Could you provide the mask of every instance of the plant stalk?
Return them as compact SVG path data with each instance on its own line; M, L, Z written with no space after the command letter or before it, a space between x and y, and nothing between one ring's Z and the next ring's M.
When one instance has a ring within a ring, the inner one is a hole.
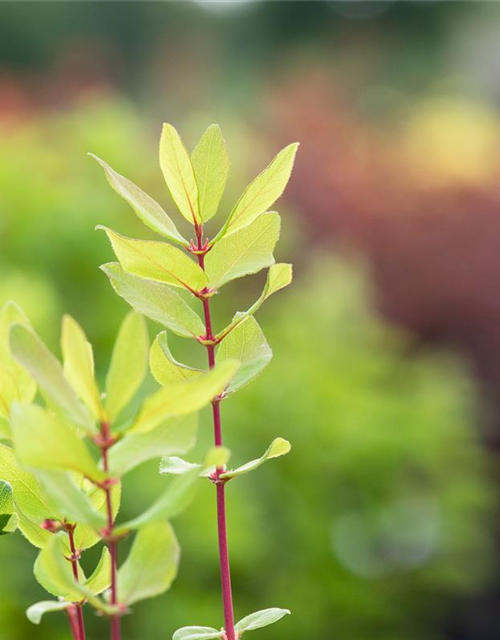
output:
M225 497L225 481L218 476L224 471L218 467L216 472L217 520L218 540L221 580L223 609L225 625L225 632L227 640L236 640L236 634L234 626L234 614L227 532L227 523ZM220 406L220 399L215 399L212 403L214 438L215 447L223 446ZM207 340L214 340L212 325L209 298L202 298ZM215 365L215 345L206 345L209 369L213 369ZM202 250L202 229L197 227L196 231L199 249ZM204 270L204 254L198 254L198 260L200 267Z
M67 528L71 554L71 562L74 578L76 582L79 582L78 569L78 556L74 539L74 534L75 526L73 525ZM76 609L76 616L78 632L77 640L86 640L86 635L83 614L83 606L81 602L75 605Z
M113 539L114 526L114 522L111 493L111 486L106 485L102 488L105 492L106 500L107 528L108 546L111 563L111 593L110 602L113 606L118 604L117 583L117 572L118 556L117 541ZM102 422L101 429L102 444L100 445L103 464L103 469L107 474L109 470L107 451L113 443L108 422ZM121 640L121 616L115 614L110 616L110 636L111 640Z
M66 611L68 618L71 632L74 640L80 640L80 635L78 618L76 605L71 605Z

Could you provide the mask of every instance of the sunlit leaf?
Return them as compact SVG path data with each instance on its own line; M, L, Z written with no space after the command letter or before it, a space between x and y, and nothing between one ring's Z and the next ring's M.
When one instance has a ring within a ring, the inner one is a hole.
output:
M111 559L107 547L104 547L101 554L99 562L91 576L84 582L84 587L95 595L98 595L110 587L111 579Z
M18 517L14 510L14 499L12 486L6 480L0 480L0 535L11 533L16 530L18 523Z
M26 539L35 547L42 548L46 545L49 539L53 534L48 531L41 526L44 519L24 514L17 506L16 511L19 519L18 528Z
M210 402L223 391L238 369L239 363L228 360L216 366L213 370L194 379L173 383L166 388L162 388L147 399L130 431L141 432L147 432L158 426L168 417L183 415L197 411Z
M197 337L204 334L205 328L200 318L186 303L179 295L168 286L132 275L124 271L118 263L109 263L100 267L109 278L113 287L118 295L125 299L137 312L163 325L178 335L185 337Z
M224 629L220 630L219 631L211 627L190 626L192 627L184 627L176 631L173 635L172 640L212 640L218 638L225 638L225 633Z
M104 415L99 392L95 379L94 360L92 347L81 327L71 316L65 315L62 322L61 339L61 350L63 355L64 371L65 376L95 418L103 421Z
M124 236L102 226L97 226L106 232L121 266L125 271L134 275L168 284L195 292L202 290L207 284L206 275L199 265L180 249L164 242L132 239Z
M90 525L79 523L74 532L74 538L76 547L83 550L91 547L101 541L100 532ZM107 504L105 492L99 487L91 484L90 481L84 480L82 487L85 491L92 506L93 510L97 512L101 515L107 517ZM111 503L113 519L115 519L120 507L121 499L121 484L118 482L111 486Z
M198 188L190 158L188 153L176 129L171 124L164 124L161 137L159 153L161 169L172 198L182 215L193 224L199 224L201 220L198 201Z
M267 213L259 216L254 222L231 235L227 235L218 242L207 255L205 259L205 268L209 283L209 288L218 289L227 282L246 275L255 273L266 267L270 266L274 263L273 252L280 234L280 216L276 213Z
M106 475L99 470L84 443L78 436L75 431L65 424L58 418L37 405L28 405L14 404L11 412L13 437L17 455L22 463L36 468L54 470L69 470L76 471L95 481L101 481Z
M253 315L269 297L281 289L289 285L292 280L292 265L284 263L279 263L271 266L269 270L265 286L261 295L257 301L246 311L236 313L230 325L218 334L217 339L220 340L223 338L243 321L247 317Z
M168 486L161 496L156 500L152 504L147 510L135 518L119 525L116 529L117 535L130 530L137 529L150 524L161 522L176 516L184 510L189 505L194 494L195 484L198 477L197 471L195 471L174 479Z
M213 241L215 244L221 237L235 232L251 223L261 214L268 210L282 194L290 177L297 149L299 143L292 143L279 152L269 165L246 189L234 207L222 229Z
M48 403L65 416L69 421L89 429L94 429L94 423L87 408L79 401L75 392L66 379L61 364L49 350L36 334L21 324L14 324L10 332L10 343L12 354L28 371L36 381Z
M291 613L289 610L276 608L270 608L253 613L239 621L235 626L235 630L240 633L261 628L272 624L278 621L286 615Z
M72 604L64 601L58 601L52 600L50 601L41 601L32 605L27 609L26 614L28 620L34 624L39 624L42 618L45 613L65 611Z
M120 568L118 574L118 600L130 605L138 601L159 595L169 589L177 574L180 554L180 549L172 527L167 523L163 522L146 526L137 533L128 557Z
M217 447L212 447L207 453L203 464L197 463L191 463L177 456L166 456L162 458L160 465L160 474L165 475L182 475L190 473L194 471L198 471L200 477L208 477L217 469L224 469L231 455L230 450L225 447L219 446Z
M198 199L200 216L203 221L207 221L215 215L225 188L229 171L229 159L224 139L218 125L214 124L209 126L199 141L191 156L191 161L198 189Z
M221 477L229 479L247 473L256 469L266 462L268 460L286 455L291 449L291 444L286 440L282 438L276 438L271 444L264 454L259 458L251 461L233 470L228 471L221 474Z
M142 316L134 312L129 312L122 323L114 346L110 365L106 380L106 412L108 418L112 423L133 397L142 383L147 372L147 368L149 345L149 339L146 324Z
M196 441L198 422L198 415L195 413L166 419L163 424L146 433L128 433L116 444L109 450L108 457L110 473L120 477L144 462L167 455L185 453L193 447Z
M194 378L203 373L201 370L190 367L175 360L170 350L168 343L167 332L161 332L156 338L150 350L150 368L153 375L157 382L163 386L167 386L171 383Z
M93 154L89 154L103 167L108 182L115 191L119 195L130 204L138 216L144 224L157 233L168 238L173 241L187 246L188 242L181 235L168 215L157 202L141 189L129 180L116 172L105 162Z
M228 386L227 393L233 392L242 387L254 378L265 368L272 358L272 351L263 333L254 317L249 316L232 331L222 341L217 352L217 361L222 362L228 359L238 359L242 364Z

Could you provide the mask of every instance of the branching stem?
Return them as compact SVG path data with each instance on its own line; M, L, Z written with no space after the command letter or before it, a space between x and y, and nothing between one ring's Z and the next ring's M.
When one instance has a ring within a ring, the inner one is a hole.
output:
M215 480L217 499L217 524L223 607L225 626L226 640L236 640L236 635L234 627L234 615L228 545L227 532L227 524L225 498L225 483L218 478L223 469L216 469ZM214 441L216 447L223 446L220 406L220 399L216 399L212 402ZM206 340L214 340L211 317L209 298L202 298L206 332ZM209 368L212 369L215 365L215 344L206 344ZM198 244L198 248L201 252L203 245L202 239L203 233L203 228L196 226L196 233ZM198 254L197 256L200 267L204 270L204 254Z

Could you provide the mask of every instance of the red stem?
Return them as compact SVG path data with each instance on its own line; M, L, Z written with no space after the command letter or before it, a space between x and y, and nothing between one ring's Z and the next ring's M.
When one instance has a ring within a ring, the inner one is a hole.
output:
M80 640L80 635L78 619L77 610L78 612L78 608L76 605L72 605L66 610L69 622L72 635L75 640Z
M227 640L236 640L236 633L234 627L234 615L228 545L225 497L225 482L218 477L222 469L217 469L216 474L217 516L218 540L221 578L223 608L225 624L225 631ZM215 447L219 447L223 445L220 406L220 400L216 399L212 403ZM202 298L207 340L213 340L213 334L209 298ZM215 366L215 346L210 344L206 346L210 370ZM198 249L202 249L202 229L197 226L196 231L198 243ZM198 258L199 265L204 269L204 255L199 253Z
M71 554L71 562L74 578L76 582L79 582L78 567L78 555L75 544L74 535L75 526L73 525L67 527ZM81 602L76 605L76 616L78 633L77 640L86 640L86 635L83 614L83 606Z
M118 605L117 582L117 570L118 556L117 541L113 539L114 519L113 515L111 491L111 486L104 485L103 489L106 496L107 530L108 539L108 546L111 562L111 597L110 601L112 605ZM101 432L102 442L100 446L104 470L107 474L109 469L107 452L114 442L111 435L108 423L104 422L101 425ZM110 622L111 640L121 640L121 619L120 615L110 615Z

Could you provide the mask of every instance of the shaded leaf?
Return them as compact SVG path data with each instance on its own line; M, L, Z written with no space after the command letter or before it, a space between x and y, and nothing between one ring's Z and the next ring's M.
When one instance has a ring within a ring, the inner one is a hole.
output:
M61 341L61 350L63 355L64 369L64 375L96 419L103 420L104 414L97 385L95 379L94 360L92 347L81 327L71 316L65 315L62 322Z
M168 343L167 332L161 332L156 338L150 350L150 368L153 375L157 382L163 386L167 386L171 383L194 378L203 373L201 370L189 367L175 360L169 348Z
M253 315L270 296L291 283L292 279L292 265L285 263L279 263L271 266L269 270L265 286L261 295L257 301L246 311L236 313L230 325L217 335L217 339L221 340L231 331L240 324L247 317Z
M129 312L122 323L114 346L110 365L106 379L106 412L109 419L112 423L133 397L142 383L147 372L149 340L146 324L142 316L134 312Z
M182 337L196 337L205 334L205 328L200 318L177 293L165 285L141 278L125 272L118 263L109 263L100 267L109 278L113 287L118 295L125 299L136 311L161 324Z
M217 351L217 361L222 362L228 359L238 359L242 364L228 386L227 393L233 392L241 388L255 377L265 368L272 358L272 351L261 329L254 317L249 316L224 338Z
M35 333L21 324L14 324L10 332L10 343L12 354L28 371L36 381L48 403L65 416L69 421L89 429L95 428L91 417L86 407L79 401L75 392L68 382L64 374L63 369L60 363Z
M39 624L42 618L45 613L63 611L70 607L71 603L63 601L58 601L52 600L50 601L41 601L32 605L27 609L26 613L28 620L34 624Z
M274 263L273 252L279 237L280 229L280 216L276 213L267 213L261 215L249 225L231 235L226 236L219 241L205 257L205 268L209 283L209 288L217 289L228 282L246 275L255 273L266 267L270 266Z
M229 479L252 471L259 467L268 460L286 455L291 449L291 444L286 440L282 438L276 438L271 444L264 454L260 458L251 461L233 470L231 470L221 474L221 477Z
M166 419L160 426L146 433L127 434L109 450L108 455L110 474L121 477L139 465L148 460L177 453L184 453L192 448L195 444L198 426L198 415L194 413L188 415L180 416Z
M111 243L115 253L122 267L125 271L134 275L168 284L195 292L202 290L207 285L207 278L200 266L196 263L183 251L164 242L157 241L141 240L129 238L100 225L96 228L105 231Z
M16 452L21 462L29 466L43 469L66 470L76 471L95 481L101 481L106 475L98 468L82 440L77 436L75 431L63 423L56 417L37 405L23 405L15 403L11 411L13 436Z
M130 605L136 602L158 595L168 590L176 576L180 557L180 549L172 527L167 523L163 522L146 526L137 533L128 557L118 571L118 595L119 601Z
M213 370L194 379L170 384L167 388L160 389L146 400L137 418L130 431L141 432L151 431L169 417L188 414L197 411L209 403L222 392L238 369L239 363L229 360L217 365Z
M193 224L199 224L201 220L198 201L198 188L190 158L188 153L176 129L171 124L164 124L160 141L159 155L160 159L160 166L172 198L182 215Z
M206 221L213 217L216 213L222 196L224 192L229 172L229 159L226 146L219 125L211 124L200 139L191 156L191 161L198 189L198 199L200 216L201 220Z
M235 630L240 633L261 628L272 624L278 621L286 615L291 613L289 610L276 608L270 608L253 613L239 621L235 626Z
M115 192L130 204L138 216L144 224L157 233L168 238L173 241L187 246L188 243L179 232L170 218L160 205L152 198L135 184L115 171L105 162L93 154L88 154L93 158L103 167L108 182Z
M209 640L226 637L224 629L218 631L211 627L190 626L192 627L184 627L176 631L173 635L172 640Z
M258 216L268 210L282 194L290 177L297 149L299 143L293 143L284 148L277 155L264 171L256 177L252 183L247 187L231 212L225 224L211 244L217 243L222 236L231 234L253 222Z

